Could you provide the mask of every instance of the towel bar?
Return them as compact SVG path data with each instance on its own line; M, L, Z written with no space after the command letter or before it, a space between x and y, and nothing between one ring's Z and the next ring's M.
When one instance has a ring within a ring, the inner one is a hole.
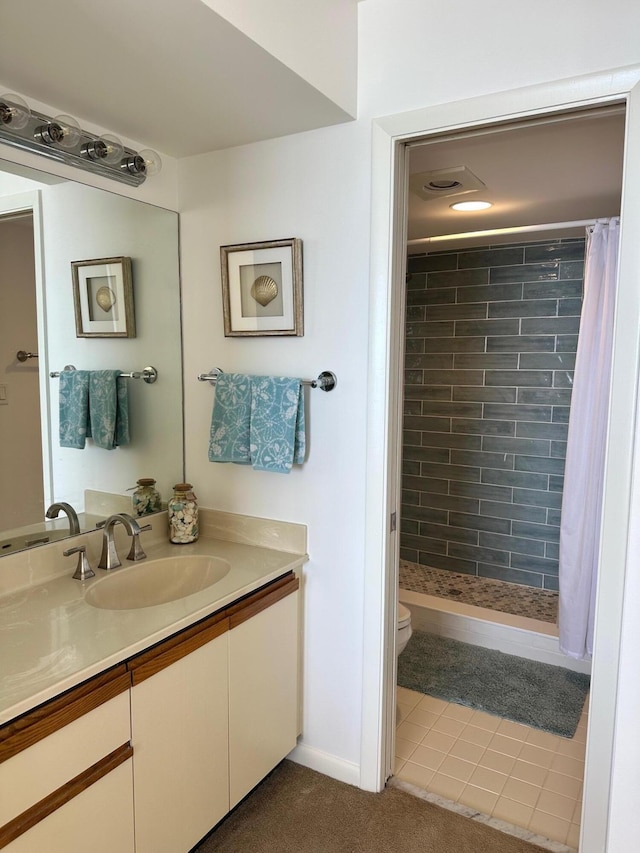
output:
M333 390L337 384L337 378L335 374L329 371L322 371L316 379L312 380L301 380L301 384L313 388L317 388L327 392ZM202 373L197 375L197 380L202 382L209 381L211 385L215 386L218 375L224 372L218 368L213 368L207 373Z
M138 379L142 378L147 384L152 384L158 379L158 372L154 366L147 366L141 371L133 371L126 373L120 373L120 378L131 378ZM63 371L72 371L76 370L76 367L72 365L66 365ZM58 378L61 374L59 371L57 372L50 372L50 378Z

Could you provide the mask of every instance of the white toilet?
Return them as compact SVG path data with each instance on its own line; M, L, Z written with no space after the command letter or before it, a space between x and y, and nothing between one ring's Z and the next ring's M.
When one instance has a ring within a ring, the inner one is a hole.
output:
M396 654L399 656L406 646L412 634L411 621L411 614L410 610L398 601L397 623Z

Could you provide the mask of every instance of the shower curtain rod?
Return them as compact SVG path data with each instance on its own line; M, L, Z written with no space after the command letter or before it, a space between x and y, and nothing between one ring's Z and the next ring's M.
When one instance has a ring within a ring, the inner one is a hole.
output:
M430 244L447 241L471 238L486 237L531 232L557 230L561 230L571 228L594 226L596 219L589 220L580 220L541 224L517 226L470 232L464 232L452 234L413 239L407 241L407 245Z

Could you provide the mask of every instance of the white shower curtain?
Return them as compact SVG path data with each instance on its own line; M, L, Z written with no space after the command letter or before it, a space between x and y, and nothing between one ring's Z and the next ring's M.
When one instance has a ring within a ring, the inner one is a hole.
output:
M559 559L559 624L560 648L565 654L578 659L589 659L592 654L596 583L598 570L606 432L609 400L619 235L619 218L608 220L599 220L587 230L584 294L570 412L561 521Z

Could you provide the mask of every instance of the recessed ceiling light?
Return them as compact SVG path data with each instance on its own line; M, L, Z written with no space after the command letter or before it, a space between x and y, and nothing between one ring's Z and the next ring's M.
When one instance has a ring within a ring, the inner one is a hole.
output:
M476 200L478 201L469 201L457 202L449 206L456 211L477 211L487 209L493 206L491 202Z

